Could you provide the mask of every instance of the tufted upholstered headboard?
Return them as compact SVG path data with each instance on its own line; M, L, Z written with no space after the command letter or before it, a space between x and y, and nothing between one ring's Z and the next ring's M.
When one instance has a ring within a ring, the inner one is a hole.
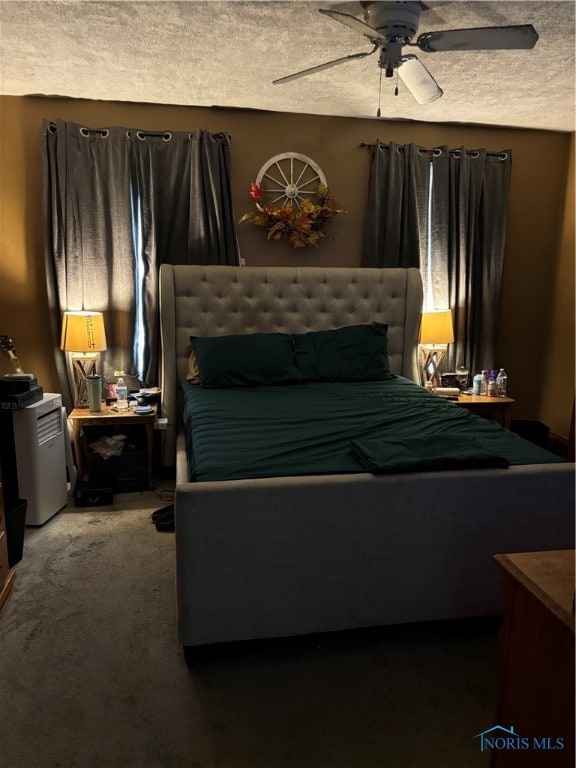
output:
M190 337L262 332L302 333L376 321L389 324L388 341L391 371L417 381L417 345L422 303L422 285L419 269L381 269L359 268L184 266L162 265L160 270L161 378L163 415L169 419L166 437L165 464L174 464L176 434L182 408L181 384L186 377Z

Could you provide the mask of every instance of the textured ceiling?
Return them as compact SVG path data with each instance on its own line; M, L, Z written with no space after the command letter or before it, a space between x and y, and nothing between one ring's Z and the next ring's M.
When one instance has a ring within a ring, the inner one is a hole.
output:
M0 4L1 40L0 92L9 95L43 94L102 100L231 107L339 116L375 117L378 104L379 72L376 56L353 61L283 85L272 85L273 79L352 53L370 51L370 42L360 34L317 12L328 7L363 17L359 2L320 3L312 2L103 2L83 0L48 2L3 0ZM400 81L398 97L393 95L395 80L382 79L381 109L383 118L496 125L573 131L575 119L575 51L574 2L514 2L470 2L430 2L421 17L419 31L532 23L541 37L532 51L417 53L442 88L445 96L432 104L418 105Z

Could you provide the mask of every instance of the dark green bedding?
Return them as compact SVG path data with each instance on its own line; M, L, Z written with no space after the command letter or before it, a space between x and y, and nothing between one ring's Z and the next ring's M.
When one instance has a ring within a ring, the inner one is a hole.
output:
M408 439L445 435L471 440L485 452L502 457L511 465L561 462L560 458L536 446L492 422L469 413L456 404L429 393L405 378L396 377L388 381L332 383L319 382L289 386L267 386L224 389L204 389L188 382L184 382L185 400L184 413L191 480L204 481L281 476L367 472L366 468L353 455L352 440Z

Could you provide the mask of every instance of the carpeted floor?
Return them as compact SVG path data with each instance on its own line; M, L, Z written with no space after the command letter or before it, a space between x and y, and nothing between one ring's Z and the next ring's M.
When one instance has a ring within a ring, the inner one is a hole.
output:
M232 646L190 670L186 667L177 638L174 591L174 533L158 533L150 520L151 512L169 502L149 493L116 495L114 507L79 509L69 506L40 529L27 529L23 560L18 564L14 592L0 620L0 767L11 768L472 768L489 765L474 735L494 724L498 676L498 622L494 620L394 627Z

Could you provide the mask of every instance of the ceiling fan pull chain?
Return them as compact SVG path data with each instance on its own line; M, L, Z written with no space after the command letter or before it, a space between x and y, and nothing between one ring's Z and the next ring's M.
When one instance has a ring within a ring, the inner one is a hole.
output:
M377 115L376 115L379 119L381 116L381 107L380 109L381 101L382 77L382 68L380 68L379 83L379 87L378 106Z
M398 82L398 69L396 69L396 83L394 91L394 95L397 96L399 95Z

